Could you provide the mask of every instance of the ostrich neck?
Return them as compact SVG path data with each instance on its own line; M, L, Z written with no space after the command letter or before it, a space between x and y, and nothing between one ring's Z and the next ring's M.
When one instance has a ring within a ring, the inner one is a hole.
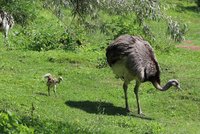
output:
M55 82L59 84L61 80L59 79Z
M154 82L153 84L155 88L161 91L165 91L169 89L172 85L170 81L168 82L162 87L158 82Z

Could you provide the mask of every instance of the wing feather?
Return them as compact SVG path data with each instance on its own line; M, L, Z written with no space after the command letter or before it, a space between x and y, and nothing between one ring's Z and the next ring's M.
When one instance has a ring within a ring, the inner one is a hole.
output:
M130 72L135 75L136 74L138 78L142 81L155 81L155 80L159 82L160 72L159 66L155 56L152 48L148 42L144 40L140 37L137 36L123 35L119 37L110 44L106 50L106 55L108 64L112 67L115 63L127 57L126 65L126 66Z

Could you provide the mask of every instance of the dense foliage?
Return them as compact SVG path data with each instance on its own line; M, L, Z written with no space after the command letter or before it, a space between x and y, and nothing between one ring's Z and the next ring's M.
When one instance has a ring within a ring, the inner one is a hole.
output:
M33 129L28 127L22 123L18 116L17 116L9 111L5 112L0 112L0 133L9 134L26 133L30 133L30 134L34 132Z
M196 3L199 8L200 6L200 0L196 0Z
M35 5L35 1L27 0L4 0L0 1L0 6L1 4L0 10L8 11L10 13L14 16L15 22L17 22L19 24L24 26L25 25L29 22L30 22L35 19L37 12L35 9L36 8Z
M78 17L79 21L81 21L85 22L87 17L90 16L94 21L94 19L98 19L101 15L98 13L102 12L107 13L111 15L120 15L126 17L131 14L135 14L128 20L131 20L133 24L134 23L138 23L141 28L139 29L143 29L143 34L148 38L151 40L155 40L150 27L147 23L146 20L151 20L158 21L162 19L169 22L168 20L168 16L162 12L165 7L166 6L161 6L161 5L158 0L153 1L145 0L136 0L132 1L118 0L101 0L103 1L95 0L88 0L87 2L83 0L70 0L58 1L60 2L53 0L47 0L45 3L46 7L50 8L56 12L58 16L61 16L62 10L64 7L72 10L72 14L74 17ZM171 19L169 20L174 22L169 24L168 28L170 37L176 41L183 41L186 32L185 28L183 28L179 26L175 26L176 21L175 21ZM129 31L126 33L130 33ZM177 35L176 37L173 35Z
M139 0L132 1L116 0L91 0L87 1L81 0L55 0L33 1L25 0L21 1L17 0L12 0L0 2L2 11L3 9L13 14L15 21L23 27L23 29L18 29L13 32L12 44L21 48L37 51L43 51L55 49L74 50L81 46L92 43L89 37L90 34L98 34L95 36L107 36L103 42L105 43L104 47L113 39L122 34L139 35L156 45L161 45L159 38L153 30L151 24L152 22L159 23L167 22L168 32L169 37L178 42L183 41L187 30L186 24L182 24L178 21L174 21L171 17L166 16L164 12L162 12L164 7L157 1L151 1L147 0L143 1ZM55 17L50 18L46 18L52 11L55 15ZM47 10L48 12L45 11L42 15L37 13L41 10ZM170 48L168 45L156 47L159 48ZM53 24L46 22L50 19ZM103 46L96 43L96 47ZM23 38L23 41L19 40Z

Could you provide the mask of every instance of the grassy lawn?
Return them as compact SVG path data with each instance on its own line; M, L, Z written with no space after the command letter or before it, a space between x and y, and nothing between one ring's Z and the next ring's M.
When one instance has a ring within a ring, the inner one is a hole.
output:
M200 104L199 95L200 97L199 88L200 86L198 82L200 78L198 75L200 71L198 67L200 64L197 60L200 56L200 52L194 52L187 50L177 49L176 53L168 54L157 54L158 60L160 64L162 71L161 79L163 84L172 78L176 78L181 82L182 90L178 91L174 89L164 92L156 91L151 84L147 83L142 85L139 93L142 107L145 117L141 117L136 114L136 103L133 91L134 83L131 84L129 91L129 101L132 112L130 115L126 115L124 107L124 100L121 80L115 79L113 73L108 67L100 69L96 68L97 63L93 62L90 56L84 56L80 53L67 53L63 51L58 51L38 52L14 50L6 51L1 48L1 64L0 71L2 79L0 83L1 85L0 95L1 99L0 108L10 110L16 112L24 118L31 116L31 104L35 105L34 118L51 123L48 127L60 132L67 132L67 129L74 128L77 132L94 133L155 133L195 133L199 132L200 111L199 102ZM64 80L58 87L58 96L56 97L51 92L51 96L47 96L47 89L43 75L49 72L57 76L59 75L63 76ZM63 128L61 124L69 124ZM52 125L55 123L59 125Z

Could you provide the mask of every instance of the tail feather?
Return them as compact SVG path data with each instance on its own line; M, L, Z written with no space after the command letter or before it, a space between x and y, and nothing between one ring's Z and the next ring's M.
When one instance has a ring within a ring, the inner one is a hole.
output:
M61 83L59 82L63 81L63 77L60 76L58 79L58 83Z

